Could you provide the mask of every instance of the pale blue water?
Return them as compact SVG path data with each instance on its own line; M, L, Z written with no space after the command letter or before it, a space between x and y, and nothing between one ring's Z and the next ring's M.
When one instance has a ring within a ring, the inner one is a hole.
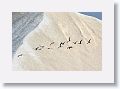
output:
M101 20L102 20L102 12L80 12L81 14L85 14L86 15L95 17Z

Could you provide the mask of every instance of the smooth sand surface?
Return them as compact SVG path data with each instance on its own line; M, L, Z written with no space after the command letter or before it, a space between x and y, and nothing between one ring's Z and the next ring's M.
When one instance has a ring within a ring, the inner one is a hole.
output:
M101 21L93 17L88 16L78 13L67 12L61 13L59 12L55 13L47 12L49 13L44 13L43 19L36 29L31 32L24 38L23 43L18 49L15 54L13 60L13 70L19 70L38 71L98 71L102 70L102 25Z

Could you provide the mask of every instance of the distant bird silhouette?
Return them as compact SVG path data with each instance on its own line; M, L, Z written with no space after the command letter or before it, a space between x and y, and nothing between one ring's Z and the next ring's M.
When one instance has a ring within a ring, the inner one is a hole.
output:
M44 46L43 46L39 45L41 46L35 48L35 50L42 50L43 47L44 49Z
M55 43L56 42L52 42L52 43L49 44L51 45Z
M46 48L49 49L53 49L51 48Z
M90 43L91 39L90 39L87 44Z
M82 44L82 40L81 39L80 43L77 44Z
M43 50L41 48L37 50Z
M39 48L40 47L36 47L35 50L38 50Z
M66 43L64 42L59 43L62 45L63 45Z
M63 47L61 46L65 44L65 42L61 42L59 47L57 48Z
M69 36L69 40L70 42L70 38Z
M23 55L24 54L20 54L20 55L17 56L19 57Z
M75 44L78 42L76 41L77 42L72 42Z
M67 42L67 43L71 41L70 36L69 39Z
M66 48L69 49L73 48L74 47L70 46L68 47Z

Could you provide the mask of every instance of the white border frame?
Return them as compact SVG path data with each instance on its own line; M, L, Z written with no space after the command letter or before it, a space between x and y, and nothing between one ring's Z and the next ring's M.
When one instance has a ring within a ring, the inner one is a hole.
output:
M0 24L1 22L0 31L0 43L1 41L0 48L0 53L2 53L0 56L0 82L7 83L114 83L114 4L112 0L75 0L37 0L11 0L2 0L2 3L0 0ZM12 71L12 17L12 12L47 12L45 11L52 12L97 12L102 12L102 59L102 71Z

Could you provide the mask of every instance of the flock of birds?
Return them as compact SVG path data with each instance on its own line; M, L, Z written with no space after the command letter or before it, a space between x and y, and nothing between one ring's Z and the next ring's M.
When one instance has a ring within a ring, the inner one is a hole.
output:
M70 36L67 42L61 42L58 47L59 48L63 47L64 44L70 42L71 40ZM46 46L40 46L42 45L39 46L33 49L36 50L41 50ZM83 39L82 41L81 39L78 43L78 41L73 42L73 44L82 44ZM68 46L67 49L72 49L74 47L72 46ZM91 40L90 38L87 43L88 45L91 41ZM50 42L50 46L54 44L56 42L52 42L51 44ZM23 54L19 54L18 57L24 56L23 55ZM47 49L53 49L49 47L48 47Z

